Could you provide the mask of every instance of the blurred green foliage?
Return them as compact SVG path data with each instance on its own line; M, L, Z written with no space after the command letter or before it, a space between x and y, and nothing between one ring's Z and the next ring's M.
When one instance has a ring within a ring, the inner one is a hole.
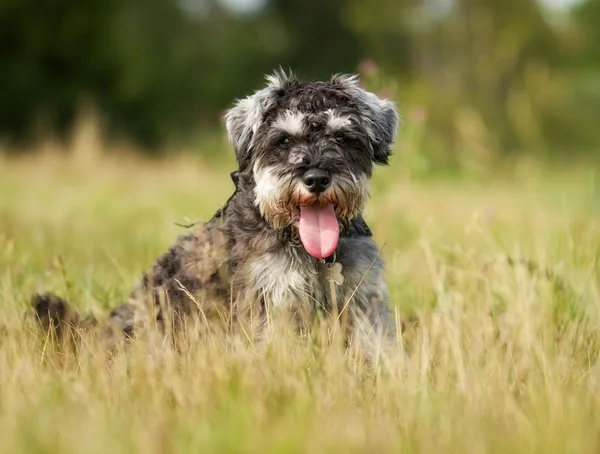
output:
M84 106L94 106L108 140L127 139L154 151L169 143L188 141L217 126L220 116L236 97L244 96L260 86L264 74L279 66L289 67L309 78L324 78L335 72L360 72L369 88L398 101L407 131L417 165L426 168L432 164L493 165L498 159L524 152L546 156L594 156L600 142L600 0L583 0L559 13L534 0L270 0L234 3L258 6L245 12L217 0L2 0L0 6L0 137L10 145L22 143L49 131L65 138Z

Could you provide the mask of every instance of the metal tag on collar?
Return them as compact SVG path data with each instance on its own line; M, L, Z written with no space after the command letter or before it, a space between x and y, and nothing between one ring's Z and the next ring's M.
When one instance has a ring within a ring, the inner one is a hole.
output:
M325 259L321 259L321 262L324 266L325 277L327 281L332 282L338 285L343 285L344 281L344 277L342 273L343 268L342 264L336 261L336 256L335 252L331 257L331 261L327 260L330 258Z

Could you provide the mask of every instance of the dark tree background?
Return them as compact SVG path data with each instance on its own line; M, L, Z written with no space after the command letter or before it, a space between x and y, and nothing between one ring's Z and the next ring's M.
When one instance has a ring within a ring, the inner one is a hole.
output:
M405 111L416 107L426 113L425 127L437 145L459 154L469 130L462 119L473 118L485 126L486 140L502 154L529 151L551 154L593 153L600 141L597 124L600 112L600 0L583 0L567 11L554 12L535 0L267 0L256 9L244 12L233 10L216 0L0 0L0 140L13 146L35 140L40 129L67 136L84 103L95 105L108 139L127 139L155 151L167 142L187 140L200 130L214 130L224 109L237 97L244 96L260 86L264 74L279 66L289 67L310 78L328 77L331 73L360 71L373 88L396 98Z

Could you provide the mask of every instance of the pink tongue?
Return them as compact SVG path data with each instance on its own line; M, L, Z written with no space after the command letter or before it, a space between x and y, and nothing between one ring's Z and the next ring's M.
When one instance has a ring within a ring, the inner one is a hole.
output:
M309 206L300 207L300 215L299 232L300 238L307 252L312 256L316 258L326 258L333 254L337 246L339 237L339 228L333 205L328 203L321 207L317 204Z

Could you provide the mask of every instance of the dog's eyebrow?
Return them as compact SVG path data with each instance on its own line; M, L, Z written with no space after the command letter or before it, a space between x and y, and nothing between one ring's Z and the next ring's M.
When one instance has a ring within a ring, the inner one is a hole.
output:
M291 135L301 135L304 129L305 114L297 111L287 110L277 117L272 126L276 128L286 132Z
M337 130L345 128L351 125L352 123L351 119L347 116L339 114L332 109L329 109L325 112L327 117L327 127L332 130Z

